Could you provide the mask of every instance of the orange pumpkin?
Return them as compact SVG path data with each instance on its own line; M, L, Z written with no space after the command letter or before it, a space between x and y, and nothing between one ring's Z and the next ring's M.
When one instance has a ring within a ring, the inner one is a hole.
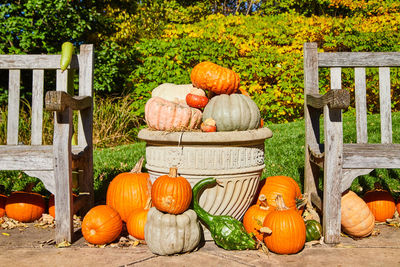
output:
M191 73L191 81L194 86L205 90L209 90L217 94L232 94L236 92L239 86L240 80L239 75L233 71L227 68L225 68L214 63L205 61L196 65L193 69Z
M49 201L48 206L49 206L48 210L50 215L54 218L55 218L55 199L53 194L51 194L49 198ZM73 212L74 214L78 211L75 206L74 204L73 209L74 207L74 212ZM73 194L73 198L74 200L78 197L77 196L76 194Z
M256 237L258 240L263 241L263 238L264 234L259 230L263 227L263 223L265 218L271 211L270 207L268 205L265 195L260 194L259 198L260 204L256 204L251 206L246 212L243 218L243 224L245 228L248 233L253 233Z
M192 196L192 189L190 183L183 177L177 175L177 167L171 167L168 175L164 175L157 178L154 182L151 193L152 203L158 210L166 212L172 214L178 214L182 213L188 209L191 202Z
M148 211L149 211L149 208L140 208L133 210L128 219L126 224L128 233L132 236L136 238L136 239L143 240L145 239L145 234L144 229L146 224Z
M45 200L43 196L37 193L31 192L18 191L14 192L7 198L5 207L6 215L10 218L14 219L21 222L33 222L41 217L45 210Z
M277 206L275 201L278 194L282 195L286 206L291 209L297 210L297 204L302 198L301 190L297 183L293 178L286 176L272 176L267 178L263 186L260 191L260 195L263 194L266 196L269 206L273 207ZM302 207L298 212L302 214L304 207ZM257 203L259 204L259 200Z
M140 173L144 158L142 157L138 162L135 167L131 172L122 173L117 175L111 182L107 190L106 200L106 204L115 209L120 215L123 221L126 222L130 214L134 209L147 207L146 205L151 197L151 182L150 177L148 173Z
M375 220L374 216L364 201L352 191L348 190L342 194L341 203L341 225L344 232L352 236L357 237L363 237L367 236L371 234L374 228Z
M5 207L7 199L7 196L0 194L0 218L4 216L6 212L5 211Z
M81 228L82 234L86 241L92 244L101 245L109 243L115 240L121 233L123 224L120 216L116 210L106 205L100 205L91 209L85 216L82 222L82 226Z
M207 105L208 101L208 98L203 90L199 88L193 88L190 92L190 93L186 95L186 102L190 107L202 109L203 108Z
M396 209L396 205L394 199L390 193L382 188L380 184L376 182L375 189L367 192L364 196L364 200L373 214L375 218L375 220L380 222L384 222L388 219L394 218L393 217Z
M273 232L264 236L264 241L269 250L281 254L291 254L299 252L304 246L306 238L306 229L304 221L300 214L296 210L286 207L282 195L278 194L275 201L276 205L277 205L276 210L270 212L265 218L263 226L268 228Z
M189 107L188 105L181 104L172 102L159 97L153 97L146 102L145 109L145 118L147 125L151 128L155 130L166 131L180 130L195 129L199 127L202 119L202 112L198 109Z

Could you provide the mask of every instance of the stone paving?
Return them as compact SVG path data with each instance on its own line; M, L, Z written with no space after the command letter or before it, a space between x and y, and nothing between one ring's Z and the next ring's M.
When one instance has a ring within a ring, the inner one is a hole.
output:
M81 237L69 248L56 248L52 245L43 245L44 241L51 239L55 231L47 229L34 229L21 231L17 229L7 230L0 230L0 266L134 266L227 266L231 267L238 266L318 266L322 265L329 266L400 266L400 228L377 224L376 228L381 234L358 240L347 237L341 237L341 243L333 247L322 244L315 244L311 246L306 246L300 253L292 255L280 255L272 253L266 254L261 251L226 251L216 246L213 241L204 242L197 251L181 255L167 256L157 256L150 252L147 246L141 244L135 247L115 248L108 246L104 248L90 248Z

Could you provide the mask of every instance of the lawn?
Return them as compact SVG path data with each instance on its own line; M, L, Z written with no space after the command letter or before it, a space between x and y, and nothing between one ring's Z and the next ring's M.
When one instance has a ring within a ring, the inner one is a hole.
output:
M273 137L265 141L265 164L266 166L262 175L262 179L275 175L284 175L292 177L298 182L301 188L303 187L304 155L304 121L299 121L295 122L282 124L272 124L267 126L273 131ZM138 142L133 144L104 149L95 149L94 155L95 198L97 202L103 201L109 183L117 174L131 170L139 158L145 154L145 142ZM383 169L377 169L369 175L357 177L350 188L357 193L364 193L373 187L374 182L380 181L384 188L389 189L396 198L399 196L400 188L400 169L391 170ZM31 182L37 179L31 178L20 172L4 171L0 173L0 184L4 184L6 193L13 191L22 189L27 182ZM378 115L368 115L368 130L370 143L378 143L380 139L380 124ZM344 115L344 130L345 142L355 142L356 138L355 125L355 117L352 115ZM400 112L393 113L393 143L400 143ZM34 190L48 195L42 184L38 183Z

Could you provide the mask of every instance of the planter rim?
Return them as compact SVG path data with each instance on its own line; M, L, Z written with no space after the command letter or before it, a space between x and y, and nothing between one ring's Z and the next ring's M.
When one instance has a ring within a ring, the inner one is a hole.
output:
M138 138L144 141L151 142L160 142L177 143L184 144L182 143L202 144L219 143L217 144L226 143L236 143L253 141L263 141L268 138L272 138L272 132L269 128L266 127L257 129L244 131L213 132L174 132L160 131L145 129L140 130L138 134Z

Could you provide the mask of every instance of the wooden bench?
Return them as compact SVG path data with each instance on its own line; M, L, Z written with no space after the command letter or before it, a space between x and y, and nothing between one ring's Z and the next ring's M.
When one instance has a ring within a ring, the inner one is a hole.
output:
M304 191L309 194L310 199L322 212L325 243L339 243L341 227L341 194L350 187L353 180L358 176L367 174L376 168L400 168L400 144L392 144L391 104L390 89L390 67L400 67L400 52L343 52L329 53L317 52L317 43L305 43L304 48L304 75L305 97L304 105L305 131L305 150ZM379 67L379 86L381 133L381 143L368 143L367 126L366 81L365 67ZM341 77L341 68L354 68L354 72L357 143L347 144L343 142L342 110L350 106L350 93L342 88ZM319 95L319 68L330 68L331 88L325 95ZM323 113L324 143L320 143L320 117ZM321 167L323 171L323 195L318 188Z
M55 195L56 231L56 242L73 241L73 205L77 205L87 211L93 204L93 158L92 135L93 113L92 95L94 54L93 45L81 45L79 55L74 55L68 69L61 73L60 64L60 55L0 55L0 69L9 69L7 133L7 145L0 145L0 170L17 170L24 171L27 175L39 178L48 190ZM32 70L32 94L31 141L29 145L20 145L18 139L21 70ZM52 145L42 145L43 105L47 110L54 111L54 132ZM67 93L68 83L68 76L74 73L69 69L79 69L79 96L72 96ZM56 70L56 91L48 91L44 98L44 70ZM72 201L72 165L79 170L79 187L80 193L77 201ZM78 145L71 146L71 141L73 125L73 110L79 110L77 135Z

